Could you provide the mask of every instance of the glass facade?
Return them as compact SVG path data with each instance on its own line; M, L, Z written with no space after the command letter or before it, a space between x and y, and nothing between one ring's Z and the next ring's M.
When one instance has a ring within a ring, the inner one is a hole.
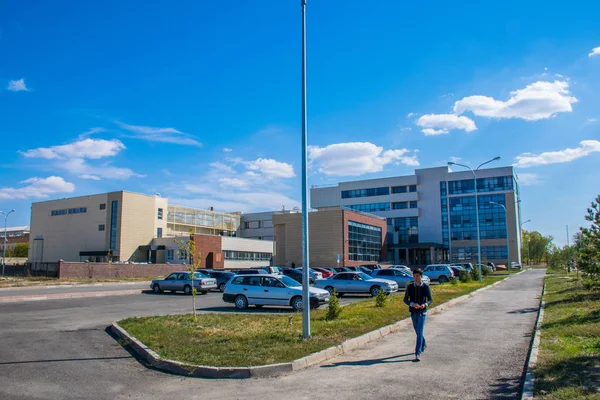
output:
M116 249L117 245L118 218L118 201L112 201L111 206L111 210L110 245L110 249L112 250Z
M401 186L399 187L392 187L392 192L393 194L402 193L407 193L408 191L408 187L406 186Z
M451 226L450 233L453 240L477 240L477 223L475 201L475 196L467 196L463 197L452 197L448 199L450 210L450 220ZM501 204L505 205L505 195L501 194L497 195L479 195L478 200L479 204L480 234L481 239L495 239L506 238L506 219L504 209L496 205L488 204L492 201Z
M387 232L386 243L389 245L412 243L419 243L418 221L418 217L400 217L398 218L387 218ZM394 233L397 233L397 240L394 240Z
M482 256L481 254L482 262L485 260L490 260L507 259L507 246L481 246ZM477 246L471 246L469 247L457 247L452 249L452 261L477 261Z
M381 187L377 188L362 189L350 190L345 190L341 192L342 199L349 198L367 197L376 196L389 195L390 193L389 187Z
M364 212L390 211L390 203L373 203L371 204L350 205L349 208L353 210Z
M254 252L240 251L233 251L225 250L223 252L225 260L231 260L254 261L264 261L269 262L272 257L271 253Z
M348 222L349 258L350 261L365 261L376 262L380 261L382 242L382 231L380 227L350 221Z
M408 209L408 202L396 202L394 203L393 204L393 209Z
M477 179L477 189L478 193L492 192L497 191L510 191L514 189L513 176L505 176L503 177L499 177L483 178ZM465 179L467 180L449 181L448 184L448 190L450 195L461 194L474 193L474 183L473 179Z

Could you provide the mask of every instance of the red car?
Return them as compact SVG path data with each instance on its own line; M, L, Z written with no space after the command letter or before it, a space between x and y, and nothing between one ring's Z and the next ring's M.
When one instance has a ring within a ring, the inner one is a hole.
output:
M330 271L324 268L316 268L312 267L311 269L313 269L322 273L323 277L323 279L327 279L333 276L334 274Z

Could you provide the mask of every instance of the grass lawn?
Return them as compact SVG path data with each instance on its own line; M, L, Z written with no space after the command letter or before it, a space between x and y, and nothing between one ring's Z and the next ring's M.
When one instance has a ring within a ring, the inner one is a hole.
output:
M335 321L325 321L326 307L311 312L311 328L312 338L306 341L301 338L302 326L300 313L280 315L231 313L211 314L200 314L195 322L191 315L131 318L120 321L119 324L131 334L165 358L198 365L223 366L252 366L291 361L341 343L347 340L409 317L407 307L403 302L403 292L390 297L387 307L379 308L375 306L375 300L370 298L344 306L341 316ZM499 281L503 277L486 277L482 284L475 282L432 286L434 306Z
M73 278L60 280L56 278L36 277L8 277L0 278L0 288L13 287L46 286L49 285L61 285L82 284L99 283L122 282L127 282L150 281L154 279L162 279L164 276L158 277L133 277L111 278Z
M546 276L545 309L541 333L541 341L535 376L535 396L544 399L600 399L600 292L596 292L585 290L572 272L568 277L562 273Z

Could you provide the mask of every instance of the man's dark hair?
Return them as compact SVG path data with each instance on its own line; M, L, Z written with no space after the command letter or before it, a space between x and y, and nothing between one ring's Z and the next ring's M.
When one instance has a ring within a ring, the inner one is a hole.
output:
M413 275L417 274L422 276L422 269L420 268L418 268L413 271Z

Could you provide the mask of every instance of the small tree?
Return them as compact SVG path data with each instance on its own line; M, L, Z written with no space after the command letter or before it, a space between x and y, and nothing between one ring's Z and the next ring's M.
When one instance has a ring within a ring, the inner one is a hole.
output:
M579 243L576 244L578 248L577 267L590 278L594 281L598 281L600 278L600 208L600 195L598 195L595 200L591 203L591 207L587 209L587 214L584 218L592 224L589 228L581 228L581 234L579 238Z
M329 321L334 320L338 318L342 311L342 307L341 307L339 298L337 293L334 288L333 294L330 296L329 301L327 313L325 319Z
M472 280L471 273L470 275L469 271L463 270L461 270L459 274L459 278L460 282L465 283L467 283L471 281Z
M473 266L470 271L470 275L472 280L477 281L479 280L479 269L477 266Z
M389 298L387 294L382 290L380 289L375 299L376 301L376 307L384 307L387 305Z
M192 297L193 315L195 321L197 317L196 306L196 300L197 290L195 286L195 273L197 269L201 267L202 263L202 255L200 252L196 252L196 245L194 239L194 233L190 232L189 238L187 241L179 239L174 239L175 243L179 249L180 253L189 255L189 262L188 267L189 275L191 279L192 283L191 291Z

